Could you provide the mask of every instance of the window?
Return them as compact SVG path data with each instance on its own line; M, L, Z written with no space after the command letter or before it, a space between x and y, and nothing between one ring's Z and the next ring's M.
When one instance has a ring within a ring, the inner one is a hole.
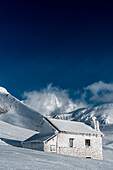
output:
M73 140L75 139L71 138L69 140L69 146L72 147L73 147Z
M91 159L91 157L86 157L87 159Z
M90 139L86 139L85 142L85 146L88 147L90 146Z
M55 145L50 145L50 150L51 152L55 152Z

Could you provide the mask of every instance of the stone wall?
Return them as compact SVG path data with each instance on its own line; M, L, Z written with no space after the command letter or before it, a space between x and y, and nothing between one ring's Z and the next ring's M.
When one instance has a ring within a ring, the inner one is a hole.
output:
M26 148L37 150L42 151L44 151L44 143L42 142L30 142L28 143L22 143L23 147Z
M59 133L58 136L58 148L57 152L61 154L63 154L75 156L91 158L96 159L103 159L102 154L102 137L98 136L84 135L86 134L82 135L83 134L77 135L73 134ZM75 139L73 141L73 147L70 147L69 144L69 139L71 138ZM90 146L85 146L85 140L88 139L90 140Z
M57 136L54 136L54 137L49 140L50 141L45 142L45 146L44 151L46 152L50 152L57 153ZM51 150L52 148L50 147L54 147L56 149L54 150L53 148L53 151Z
M79 135L63 133L59 133L58 135L54 137L50 140L45 143L45 152L50 152L62 154L75 156L79 157L83 157L88 158L98 159L102 160L103 159L102 152L102 137L98 136L86 135L79 134ZM72 138L73 138L73 147L70 147L69 143L69 139ZM85 144L85 140L88 139L90 140L90 146L86 146ZM54 147L55 147L55 150L52 151L51 148Z

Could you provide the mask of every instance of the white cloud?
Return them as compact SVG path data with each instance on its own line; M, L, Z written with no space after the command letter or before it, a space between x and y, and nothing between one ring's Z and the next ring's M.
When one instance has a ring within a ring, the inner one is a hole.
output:
M70 99L69 94L67 90L63 90L59 88L55 87L54 87L50 84L48 87L39 91L25 92L24 93L24 97L26 98L25 103L39 112L45 116L48 115L61 113L65 113L70 112L78 108L83 107L84 107L84 104L78 100L77 103L73 102L71 98Z
M90 101L99 102L113 102L113 83L105 83L101 81L97 82L88 86L85 88L84 89L85 93L81 96L84 98L84 101L87 96L89 91L90 93L91 91L92 96L90 97Z
M74 101L70 98L69 93L67 90L63 90L57 87L53 87L51 84L46 87L48 88L45 88L39 91L26 92L24 93L25 101L26 104L39 112L45 116L47 116L62 113L67 113L77 109L83 107L89 106L89 104L95 104L93 105L100 103L113 102L113 83L105 83L101 81L99 81L84 88L81 90L84 90L84 92L80 91L80 90L74 93L75 96L79 95L80 93L81 97L80 96ZM87 106L86 104L87 102Z

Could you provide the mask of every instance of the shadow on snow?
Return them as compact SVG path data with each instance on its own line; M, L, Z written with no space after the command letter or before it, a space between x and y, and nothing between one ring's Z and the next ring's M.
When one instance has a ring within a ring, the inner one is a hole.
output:
M3 141L8 144L16 147L22 147L21 141L9 139L4 138L0 138L1 141Z

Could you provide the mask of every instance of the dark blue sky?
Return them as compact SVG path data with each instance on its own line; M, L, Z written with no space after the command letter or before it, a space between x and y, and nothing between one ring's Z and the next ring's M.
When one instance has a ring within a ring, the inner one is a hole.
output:
M113 2L108 1L104 2L100 1L81 1L77 2L73 1L48 1L39 0L23 1L19 0L13 1L5 0L0 3L0 86L4 86L10 92L17 97L20 98L24 91L37 90L44 87L48 84L52 82L54 86L59 86L64 89L70 89L77 90L97 81L101 80L105 82L113 82Z

